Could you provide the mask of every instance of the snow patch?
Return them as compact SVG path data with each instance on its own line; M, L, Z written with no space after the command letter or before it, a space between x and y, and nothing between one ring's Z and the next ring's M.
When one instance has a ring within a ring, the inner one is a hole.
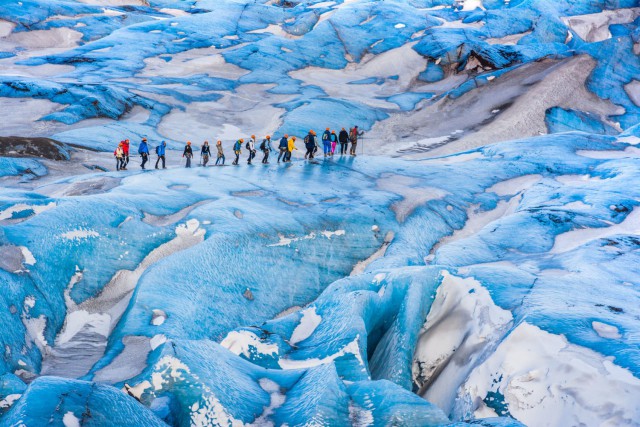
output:
M551 334L524 321L516 327L484 362L474 370L460 390L459 401L470 405L476 416L482 416L490 392L495 396L503 399L513 417L527 425L588 425L609 426L635 425L638 419L637 399L621 397L626 396L640 396L640 381L627 370L616 365L609 359L589 349L569 343L564 336Z
M78 240L91 238L100 236L99 233L93 230L78 229L71 231L67 232L61 235L62 238L69 240Z
M279 350L277 345L262 342L254 333L244 330L239 331L233 331L229 332L220 345L237 355L243 354L246 358L251 358L252 349L259 354L268 355L276 354L277 356Z
M312 306L301 311L302 317L298 326L294 330L289 341L290 344L294 345L310 337L322 320L322 317L316 313L316 307Z
M81 427L80 420L75 416L73 412L69 411L64 414L62 421L63 421L63 423L64 427Z
M592 321L592 327L600 337L610 339L618 339L622 337L617 327L600 322L596 321Z

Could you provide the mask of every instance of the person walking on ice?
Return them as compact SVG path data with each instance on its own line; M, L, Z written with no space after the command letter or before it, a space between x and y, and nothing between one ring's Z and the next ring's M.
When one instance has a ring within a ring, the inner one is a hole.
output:
M356 156L356 149L358 141L358 138L363 135L364 132L359 132L358 130L358 126L355 126L350 130L349 139L351 143L350 155L355 156Z
M139 146L138 151L142 159L141 167L144 171L145 169L145 165L148 160L149 152L149 151L146 138L143 138Z
M284 135L280 140L279 145L279 149L278 164L280 161L283 156L286 162L286 156L288 149L288 136L289 135L285 134Z
M330 155L331 147L331 137L330 128L327 127L322 136L323 148L323 152L325 158L329 155Z
M291 159L293 150L298 150L295 146L296 137L292 136L288 141L287 151L286 156L286 160L285 158L284 162L291 162Z
M310 130L308 134L305 136L304 140L306 151L304 158L307 159L313 159L316 146L316 135L315 131L311 130Z
M222 164L220 165L224 166L225 161L225 157L223 151L222 144L220 140L218 140L216 144L217 152L217 157L215 165L217 166L221 160Z
M331 137L331 156L333 156L334 155L337 144L338 138L334 130L333 131L332 129L330 139Z
M118 146L114 151L114 155L116 159L116 169L117 171L124 170L124 159L123 142L120 142Z
M162 169L166 169L165 156L166 146L166 142L163 140L156 148L156 153L158 157L155 165L155 169L158 169L158 166L161 159L162 161Z
M186 168L191 168L191 160L193 156L193 153L190 140L188 141L184 149L183 156L184 157L186 157Z
M347 149L349 140L349 135L343 126L338 136L338 140L341 146L341 149L340 154L343 155L348 153Z
M272 151L271 140L269 135L267 135L260 145L260 149L263 151L264 155L262 160L262 164L268 164L268 159L270 151Z
M123 142L123 147L122 145L123 151L123 164L121 168L121 169L126 170L129 162L130 139L125 139Z
M240 139L235 142L233 149L234 149L235 159L232 164L234 165L238 165L239 159L239 157L241 153L242 143L245 141L242 139Z
M252 161L255 157L256 153L255 144L255 135L251 135L251 137L247 142L246 147L249 151L249 155L248 159L247 164L251 165Z
M201 148L202 166L206 167L207 164L211 155L210 147L208 141L205 141Z

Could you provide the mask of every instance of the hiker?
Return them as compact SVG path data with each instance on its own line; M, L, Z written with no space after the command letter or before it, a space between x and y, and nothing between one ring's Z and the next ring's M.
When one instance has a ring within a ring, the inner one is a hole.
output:
M338 138L334 130L333 131L332 129L330 138L331 140L331 156L333 156L334 155L337 144Z
M292 151L297 149L295 146L296 137L292 136L288 141L286 157L284 161L285 162L291 162Z
M305 135L304 141L306 150L307 150L305 154L305 159L310 159L310 160L314 158L314 154L316 147L316 143L315 139L316 135L314 131L310 130L306 137Z
M201 152L202 164L203 167L206 167L207 164L211 155L210 148L208 141L205 141L201 148Z
M130 141L129 139L125 139L122 143L123 143L122 150L123 148L123 166L121 166L121 169L126 170L126 166L128 165L129 161L129 155Z
M182 157L186 157L186 168L191 168L191 160L193 156L193 153L190 140L188 141L185 147Z
M358 137L363 135L364 132L359 132L358 130L358 126L355 126L350 130L349 139L351 143L350 155L355 156L356 156L356 148L358 140Z
M283 156L286 160L286 155L288 148L288 135L284 134L279 143L279 148L280 152L278 158L278 164Z
M158 166L161 159L162 161L162 169L166 169L165 159L166 143L164 140L155 148L158 157L155 165L155 169L158 169Z
M323 148L324 157L327 157L327 155L330 155L331 141L331 137L330 128L326 128L322 136Z
M340 132L338 138L338 140L341 146L341 150L340 154L342 155L347 154L347 149L349 140L349 136L347 131L346 131L344 127L343 127Z
M241 153L242 143L245 141L242 139L238 139L240 140L237 140L233 147L235 155L236 156L234 162L231 164L235 165L238 165L239 157Z
M217 152L217 157L215 165L217 166L219 164L220 160L222 160L222 164L220 165L224 166L225 161L225 157L223 151L222 144L220 140L218 140L216 144Z
M249 155L248 159L247 164L251 165L252 161L256 154L255 143L255 135L251 135L251 138L247 141L246 145L246 149L250 150L249 151Z
M124 159L123 142L120 142L118 146L114 151L114 155L116 159L116 170L119 171L124 168Z
M264 155L262 162L264 164L269 164L268 159L270 151L272 151L271 140L269 135L267 135L263 140L259 148L263 151Z
M143 138L139 146L138 151L142 158L141 168L145 171L145 165L148 160L149 152L149 151L146 138Z

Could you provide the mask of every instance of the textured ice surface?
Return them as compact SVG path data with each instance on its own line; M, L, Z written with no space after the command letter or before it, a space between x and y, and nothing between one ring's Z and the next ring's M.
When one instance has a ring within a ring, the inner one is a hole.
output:
M13 187L0 190L1 246L16 257L11 268L0 269L0 279L4 284L1 340L6 349L1 368L10 378L2 390L7 420L38 420L41 415L83 419L74 408L44 407L40 396L57 396L75 388L116 386L139 399L142 405L123 394L132 416L172 424L270 423L275 424L435 425L484 419L484 425L518 425L508 415L531 426L541 422L634 425L640 361L633 337L637 330L639 273L630 266L637 264L639 195L630 184L639 179L636 128L619 137L572 132L489 146L455 156L413 161L377 157L333 158L315 165L299 161L283 166L176 169L120 175L91 173L25 190ZM60 186L119 176L109 191L65 195ZM578 386L586 374L605 394ZM79 378L92 383L55 379L61 376ZM91 399L98 412L110 407ZM546 402L537 406L534 395Z
M470 1L372 2L364 0L327 2L171 1L58 1L30 0L10 3L0 11L0 96L11 118L1 132L51 134L66 142L109 151L125 134L133 140L145 136L156 142L165 138L173 148L185 137L198 140L222 138L226 144L243 135L287 132L300 135L312 128L328 125L336 129L357 124L367 131L367 152L400 154L464 150L491 142L577 129L606 135L630 127L640 119L637 83L640 78L637 25L640 12L636 1ZM589 61L574 69L576 56Z

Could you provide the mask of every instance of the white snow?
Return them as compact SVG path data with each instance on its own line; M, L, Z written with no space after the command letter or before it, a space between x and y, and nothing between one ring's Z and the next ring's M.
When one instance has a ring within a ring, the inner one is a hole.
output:
M104 337L108 337L110 330L111 318L108 314L96 313L90 313L84 310L77 310L69 313L66 317L64 327L56 339L56 345L64 345L70 341L81 331L85 329L92 332L102 335Z
M640 235L640 208L634 208L621 223L612 225L608 227L576 229L557 235L555 239L554 246L549 253L555 254L569 251L579 247L593 240L605 238L621 234Z
M604 10L598 13L583 15L576 15L562 19L567 26L585 41L590 42L598 42L606 40L612 37L609 26L615 24L626 24L635 20L640 14L640 8L624 8L626 9L608 10Z
M481 416L485 407L483 400L489 391L498 392L503 395L512 416L529 426L610 426L637 425L638 417L637 399L631 397L640 395L640 381L627 370L616 365L609 359L589 349L569 343L564 336L551 334L524 321L516 327L484 362L474 370L460 390L460 401L467 402L472 405L476 416Z
M422 388L423 397L439 406L447 413L451 410L454 403L456 391L482 355L506 333L513 319L511 313L495 305L489 293L479 282L472 278L459 278L443 270L443 279L418 341L412 367L414 379Z
M586 157L596 159L608 159L631 158L636 158L640 157L640 149L636 147L628 147L624 150L603 150L599 151L595 150L581 150L577 151L577 154Z
M161 325L165 322L167 317L165 312L163 310L159 309L155 309L153 310L152 311L152 325L156 326L160 326Z
M320 358L300 359L301 360L280 358L278 363L281 368L286 370L310 368L333 362L334 360L347 354L353 354L360 363L363 371L367 371L361 356L358 342L359 334L354 340L343 347L342 349L335 353L327 356L321 359Z
M592 321L592 327L600 337L610 339L620 339L621 335L617 327L597 321Z
M377 180L377 187L382 190L397 194L403 197L402 200L393 203L391 209L395 212L397 221L401 223L405 221L406 218L412 214L414 210L432 200L436 200L441 199L447 195L447 192L438 188L425 186L416 178L402 175L389 175Z
M270 394L270 401L269 406L265 407L263 412L252 424L256 426L267 427L271 427L275 424L269 419L275 412L275 410L282 406L286 400L286 396L280 392L280 386L272 380L265 378L260 378L259 383L260 387L265 391Z
M352 276L360 274L364 272L368 266L374 261L384 256L389 245L393 240L396 234L392 231L388 231L383 242L383 243L379 249L366 260L360 261L356 264L350 274Z
M293 331L288 343L294 345L306 339L311 336L323 318L317 314L315 305L301 311L302 317L297 327Z
M62 421L63 421L63 423L64 427L81 427L80 420L75 416L73 412L69 411L64 414Z
M63 238L69 240L78 240L96 237L100 237L99 233L93 230L77 229L65 233L60 236Z
M32 210L35 215L39 214L53 208L57 206L56 202L51 202L45 205L39 205L17 204L12 206L4 210L0 211L0 220L5 220L10 218L16 213L28 210Z
M542 176L538 174L532 174L530 175L525 175L500 182L486 189L485 192L492 192L499 196L512 196L521 192L529 188L541 180Z
M344 236L347 232L344 230L337 230L333 231L325 230L316 234L316 232L310 232L309 234L299 237L287 237L280 233L278 233L279 239L277 243L266 245L269 247L275 247L290 246L294 242L308 240L312 240L316 238L318 234L323 236L329 240L330 240L332 236Z
M149 343L152 351L153 350L154 350L164 343L166 343L167 339L165 335L161 334L159 334L152 337Z
M0 400L0 409L6 409L12 406L22 395L20 394L8 394L4 399Z
M244 330L239 331L230 331L220 344L221 346L238 355L242 354L248 358L251 356L251 349L253 348L257 353L267 355L278 354L279 349L277 345L262 342L254 333Z
M24 259L23 264L27 265L31 265L31 266L36 264L36 259L28 248L24 246L20 246L19 248L21 251Z

